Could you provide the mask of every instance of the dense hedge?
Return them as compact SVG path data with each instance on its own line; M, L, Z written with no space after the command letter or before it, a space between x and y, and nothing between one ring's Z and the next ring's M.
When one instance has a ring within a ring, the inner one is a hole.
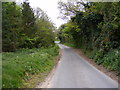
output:
M94 59L95 60L97 64L101 64L107 68L115 71L120 75L120 41L119 36L120 38L120 32L119 28L120 24L120 5L119 7L120 2L95 2L89 3L89 1L86 8L85 6L85 11L77 11L74 16L71 17L71 20L68 21L68 23L62 25L59 29L59 31L58 36L62 43L63 42L74 43L76 47L78 47L83 48L85 52L90 51L91 53L90 57ZM69 10L68 8L67 10ZM67 3L66 4L67 6Z

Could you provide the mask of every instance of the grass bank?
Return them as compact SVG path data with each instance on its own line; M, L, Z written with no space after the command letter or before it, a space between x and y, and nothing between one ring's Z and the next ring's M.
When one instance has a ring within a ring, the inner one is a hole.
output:
M75 48L77 47L73 44L69 43L63 43L64 45Z
M35 86L33 85L32 86L25 84L28 83L26 82L31 80L32 77L37 77L38 75L40 80L41 79L45 76L43 75L47 75L50 71L54 65L55 63L55 58L58 54L59 53L58 50L58 46L53 47L49 48L44 49L46 48L42 48L38 49L40 48L28 49L22 49L18 50L15 52L6 52L2 53L2 82L3 80L2 85L2 87L5 88L18 88L25 87L29 86L28 88L33 87ZM31 84L36 84L34 83L33 83ZM32 82L28 82L30 83Z

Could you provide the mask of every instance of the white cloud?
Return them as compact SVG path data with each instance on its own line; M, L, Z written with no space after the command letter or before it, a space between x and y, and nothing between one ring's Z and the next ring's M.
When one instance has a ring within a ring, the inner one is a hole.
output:
M50 17L51 21L52 20L56 27L58 27L62 24L66 22L67 21L64 21L61 19L60 18L58 19L60 12L59 14L58 3L59 0L27 0L30 2L30 6L33 8L39 7L40 8L47 13L48 17ZM21 2L21 1L25 1L23 0L15 0Z
M50 18L57 28L61 25L65 23L67 22L57 17L61 16L59 15L60 13L58 7L58 1L61 1L59 0L27 0L30 2L30 6L33 8L39 7L40 8L47 13L48 17ZM14 1L21 3L26 0L11 0ZM67 1L65 0L60 0L63 1Z

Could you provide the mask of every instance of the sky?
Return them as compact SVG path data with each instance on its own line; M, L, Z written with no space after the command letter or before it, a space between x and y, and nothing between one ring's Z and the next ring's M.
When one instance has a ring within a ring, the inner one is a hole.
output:
M60 12L58 8L58 1L60 0L27 0L30 2L30 6L33 8L39 7L40 8L47 13L48 16L55 25L57 28L61 25L67 22L65 21L60 18L57 18L60 16ZM21 2L24 0L14 0L17 2Z

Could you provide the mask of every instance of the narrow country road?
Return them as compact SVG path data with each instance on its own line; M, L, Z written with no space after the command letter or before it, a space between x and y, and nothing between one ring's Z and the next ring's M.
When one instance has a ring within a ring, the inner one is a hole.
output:
M118 88L118 86L117 82L113 81L110 77L107 76L103 73L98 70L90 64L76 53L70 48L61 44L59 44L59 48L60 47L62 51L62 55L57 67L54 71L52 76L48 78L50 79L49 80L44 82L40 87L40 85L37 87L48 88Z

